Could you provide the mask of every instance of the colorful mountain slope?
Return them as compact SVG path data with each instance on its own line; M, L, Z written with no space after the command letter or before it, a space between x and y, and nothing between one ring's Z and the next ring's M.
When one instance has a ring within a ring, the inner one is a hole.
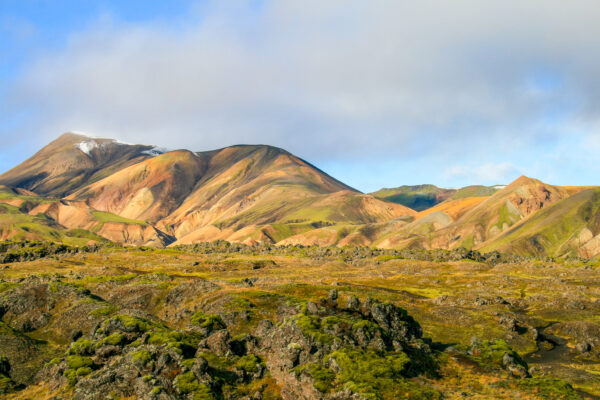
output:
M431 242L432 247L454 248L460 246L470 248L497 236L521 220L533 214L541 209L568 197L568 193L559 187L549 185L535 179L522 176L509 185L497 192L468 211L447 227L437 232Z
M416 217L418 219L435 212L441 212L449 216L453 221L457 219L474 207L483 201L489 198L489 196L483 196L479 197L468 197L453 199L455 198L450 198L441 203L440 203L435 206L419 212Z
M167 215L180 205L183 200L189 195L197 181L202 177L206 169L206 161L189 151L173 151L143 161L119 171L97 182L91 184L70 195L67 199L72 200L85 201L92 207L97 210L109 212L128 218L145 220L151 222L156 222Z
M276 242L291 236L324 226L340 224L367 224L415 214L413 210L398 204L389 203L358 192L284 150L269 146L235 146L213 151L195 153L187 150L178 150L161 154L152 151L152 146L125 145L109 139L94 139L72 134L65 134L39 152L29 160L0 177L5 185L5 197L20 207L28 195L39 198L27 208L66 229L80 228L90 230L102 236L122 243L163 245L217 239ZM47 197L66 193L60 202Z
M124 144L111 139L98 139L72 133L65 133L24 162L0 176L0 184L15 188L27 189L40 195L59 198L73 192L81 187L111 174L125 167L151 157L153 146Z
M447 200L456 200L468 197L488 197L500 189L496 186L490 187L478 185L470 186L458 189L450 189L440 188L434 185L428 184L423 185L403 186L395 188L385 188L371 194L378 198L388 201L404 205L417 211L423 211L431 208Z
M80 244L109 240L130 245L166 246L221 239L252 244L263 242L280 244L325 245L356 245L389 248L452 248L461 247L541 255L577 254L588 257L600 254L599 208L600 188L550 185L524 176L505 187L470 186L460 189L442 189L432 185L408 186L376 192L376 196L361 193L331 177L312 165L282 149L260 145L242 145L204 152L179 150L161 153L151 146L129 145L108 139L95 139L73 134L65 134L41 150L29 160L0 176L0 239L54 240ZM419 212L405 206L402 202L424 209Z
M600 187L581 191L540 211L531 217L514 226L494 239L482 244L479 248L486 251L497 250L520 254L547 256L578 255L585 257L589 257L600 254Z

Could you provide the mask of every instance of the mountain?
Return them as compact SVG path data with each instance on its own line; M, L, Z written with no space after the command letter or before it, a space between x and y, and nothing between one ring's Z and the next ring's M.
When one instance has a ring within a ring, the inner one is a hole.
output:
M463 214L455 221L435 233L431 240L431 247L441 247L452 248L460 246L470 248L497 236L515 224L540 210L569 196L568 192L559 187L546 184L538 180L524 176L521 176L509 185L498 191Z
M59 198L69 194L81 187L111 174L121 169L150 157L156 150L154 146L140 145L129 145L110 139L93 138L78 134L70 133L65 133L18 166L0 175L0 185L30 190L39 195Z
M493 240L483 243L480 248L486 251L497 250L519 254L546 256L578 255L584 257L589 257L600 253L600 188L581 190L570 197L556 203L507 230Z
M110 241L130 245L165 246L219 240L250 244L368 246L384 248L449 249L460 247L485 251L497 250L522 254L561 256L570 254L590 257L600 253L599 187L553 186L523 175L507 186L470 186L459 189L444 189L432 185L404 186L364 195L285 150L267 145L239 145L211 151L161 150L153 146L124 144L118 141L67 133L50 143L25 162L0 176L0 240L34 240L57 241L77 245Z
M260 145L240 145L212 151L198 152L183 150L160 152L151 146L123 144L112 139L96 139L74 134L64 134L28 160L0 177L0 181L12 194L3 201L22 202L26 200L17 191L40 197L23 212L44 216L65 229L85 229L108 239L127 244L165 245L222 239L239 241L276 243L290 236L322 227L340 224L368 224L416 214L413 210L398 204L386 202L361 193L331 177L309 163L280 148Z
M404 186L393 188L384 188L372 193L373 196L384 200L404 205L417 211L421 211L429 209L447 200L458 200L467 197L486 197L491 195L499 189L499 185L490 187L478 185L469 186L459 189L450 189L440 188L434 185L428 184L424 185Z

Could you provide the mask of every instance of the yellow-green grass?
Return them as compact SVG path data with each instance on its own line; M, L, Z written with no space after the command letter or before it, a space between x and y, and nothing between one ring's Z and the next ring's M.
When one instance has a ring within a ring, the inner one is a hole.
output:
M10 240L34 239L44 241L58 241L70 245L85 245L91 240L99 242L106 242L106 240L91 232L83 229L68 230L55 223L44 214L40 214L33 216L22 212L16 207L5 204L0 204L0 224L7 233L8 231Z
M92 211L94 218L98 221L102 223L116 223L131 224L136 225L147 226L147 222L143 221L126 218L112 213L100 211Z

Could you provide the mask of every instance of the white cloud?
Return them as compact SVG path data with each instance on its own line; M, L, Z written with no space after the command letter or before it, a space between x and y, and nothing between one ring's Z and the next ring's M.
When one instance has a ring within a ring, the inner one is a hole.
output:
M512 181L522 174L519 169L510 163L504 162L506 163L488 163L470 166L462 165L455 165L448 168L443 172L444 178L450 180L455 180L471 182L476 182L489 185L504 184L510 183Z
M316 161L323 159L422 157L455 158L467 152L478 152L478 158L499 158L512 162L513 155L540 151L540 142L551 142L560 132L547 127L546 121L561 112L564 125L575 119L583 128L600 111L600 55L597 51L600 39L600 7L596 0L498 1L460 0L452 1L338 0L324 1L265 0L258 11L245 2L215 2L193 10L185 19L160 23L129 25L104 18L86 31L74 33L64 49L39 56L8 98L13 110L33 106L38 111L23 130L42 133L47 140L66 130L82 130L133 142L152 143L172 148L185 147L200 150L240 143L265 143L277 145ZM472 178L503 178L502 161L493 160L494 165L483 163ZM536 78L541 70L561 83L547 86Z

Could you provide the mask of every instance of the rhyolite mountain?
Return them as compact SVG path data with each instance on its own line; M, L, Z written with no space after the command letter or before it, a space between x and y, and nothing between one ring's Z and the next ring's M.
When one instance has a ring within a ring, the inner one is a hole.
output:
M404 205L417 211L422 211L428 209L449 199L456 200L475 197L488 197L504 186L492 186L492 187L477 185L469 186L458 189L453 189L441 188L431 184L425 184L423 185L406 185L394 188L384 188L372 193L373 196L388 201Z
M333 178L309 163L280 148L263 145L238 145L216 150L197 152L184 149L169 151L148 145L132 145L113 140L66 133L42 149L26 161L0 176L0 240L15 239L50 240L78 244L108 240L124 244L162 246L221 240L250 244L259 243L315 245L355 245L385 248L458 248L508 251L513 253L558 256L569 254L590 257L600 254L598 219L598 196L596 187L560 187L522 176L507 186L471 186L459 189L445 189L430 185L405 186L364 194Z
M65 133L18 166L1 175L0 180L1 184L10 187L27 189L41 196L60 197L64 196L83 186L107 176L125 167L135 164L148 158L155 154L154 146L124 144L115 140L94 138L72 133Z
M305 161L284 150L270 146L234 146L208 152L193 152L188 150L160 151L151 146L130 145L109 139L98 139L70 133L63 135L20 165L0 176L0 182L5 188L0 197L9 209L2 212L3 216L11 215L9 223L2 224L2 239L17 238L41 239L62 236L39 227L33 217L46 221L55 228L60 226L75 231L70 237L82 237L81 229L88 231L81 240L95 235L126 244L163 245L220 239L244 241L248 243L259 241L276 242L290 235L337 223L366 224L415 215L414 211L402 205L386 202L361 193L331 177ZM28 191L25 195L17 194L17 190Z

